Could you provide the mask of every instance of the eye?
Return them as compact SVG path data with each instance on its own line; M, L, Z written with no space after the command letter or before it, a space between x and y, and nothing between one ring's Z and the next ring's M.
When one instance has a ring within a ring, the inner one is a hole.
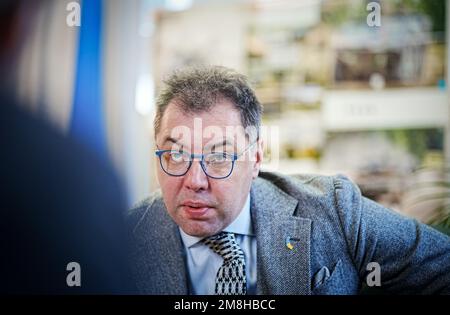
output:
M215 154L210 154L207 158L206 162L210 164L218 164L225 163L231 160L231 158L225 153L213 153Z
M179 163L184 161L185 160L183 152L171 152L170 155L170 160L175 163Z

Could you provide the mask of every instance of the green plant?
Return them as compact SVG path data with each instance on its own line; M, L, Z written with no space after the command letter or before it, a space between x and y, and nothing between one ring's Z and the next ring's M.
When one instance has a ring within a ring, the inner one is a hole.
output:
M430 209L426 209L432 214L427 218L426 223L432 226L438 230L450 236L450 167L434 167L424 167L416 171L416 173L422 172L432 172L439 175L438 177L431 180L419 181L410 188L410 191L414 191L417 195L414 202L417 205L426 205Z

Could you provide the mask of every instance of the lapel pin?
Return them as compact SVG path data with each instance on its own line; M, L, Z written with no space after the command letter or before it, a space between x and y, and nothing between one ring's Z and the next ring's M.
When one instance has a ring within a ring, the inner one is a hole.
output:
M290 237L287 237L285 243L286 243L286 247L290 250L292 250L294 247L290 241Z

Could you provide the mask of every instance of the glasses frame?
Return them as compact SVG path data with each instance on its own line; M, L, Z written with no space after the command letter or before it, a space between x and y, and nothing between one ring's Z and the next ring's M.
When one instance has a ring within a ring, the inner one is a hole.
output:
M235 161L239 159L240 157L257 143L257 139L239 154L233 153L235 154L229 154L232 158L232 166L229 173L225 176L219 177L212 176L207 173L205 163L204 165L205 157L206 156L214 153L200 154L195 154L191 153L188 167L184 173L179 175L175 175L168 173L165 169L162 164L162 155L167 152L181 152L177 150L155 150L155 155L159 157L160 165L161 168L167 175L175 177L180 177L186 175L190 169L193 163L195 158L198 158L202 169L206 176L215 179L226 179L233 173ZM185 151L180 151L185 153Z

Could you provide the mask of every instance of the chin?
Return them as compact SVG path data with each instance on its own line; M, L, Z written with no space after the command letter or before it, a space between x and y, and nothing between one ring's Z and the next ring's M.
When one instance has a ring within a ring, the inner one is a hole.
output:
M206 225L203 221L203 225L202 223L198 223L190 224L180 225L184 232L189 235L197 237L207 237L218 233L222 230L221 229L213 226L210 226Z

